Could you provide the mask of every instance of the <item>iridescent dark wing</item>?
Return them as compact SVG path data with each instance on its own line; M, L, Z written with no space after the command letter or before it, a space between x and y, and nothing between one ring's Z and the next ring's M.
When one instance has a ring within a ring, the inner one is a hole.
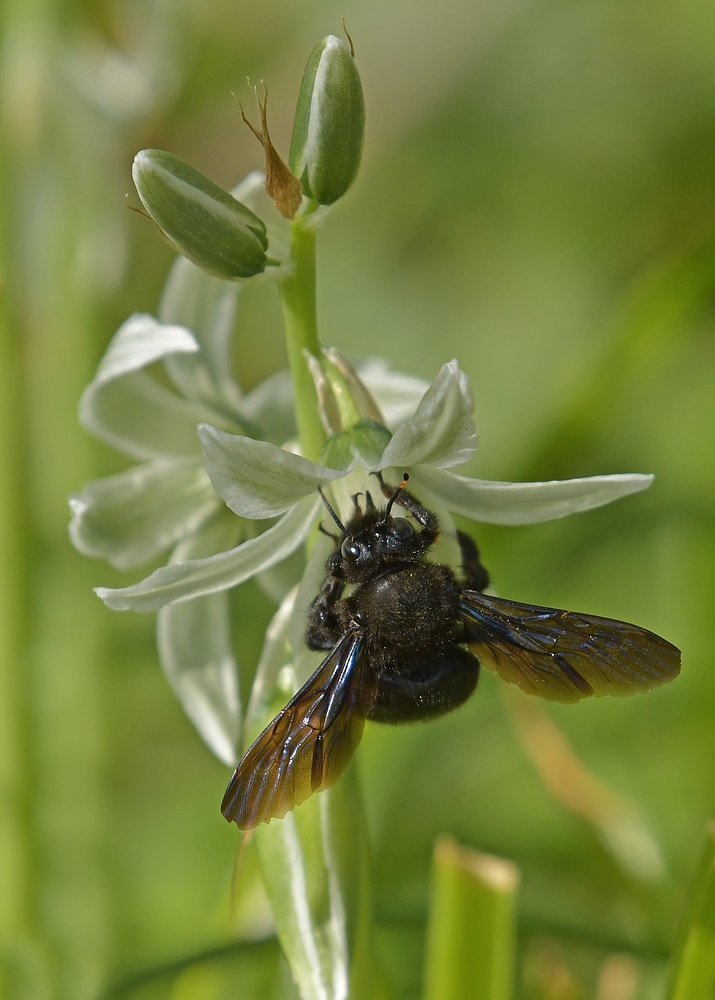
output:
M463 590L460 601L460 611L465 624L469 647L486 667L497 671L504 680L517 685L525 692L560 702L575 702L583 697L609 695L623 696L648 691L674 679L680 672L680 651L670 643L646 629L617 620L508 601L470 590Z
M324 790L333 784L343 772L361 738L366 713L374 697L374 681L361 653L361 634L353 631L344 635L306 683L256 740L243 757L231 778L220 809L227 821L235 821L240 829L247 830L273 818L281 818L315 792Z

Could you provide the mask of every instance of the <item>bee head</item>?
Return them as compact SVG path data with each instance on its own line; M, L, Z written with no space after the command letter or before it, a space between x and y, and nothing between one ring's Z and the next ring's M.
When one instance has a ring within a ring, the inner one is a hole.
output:
M344 525L321 492L326 507L341 532L341 537L334 536L339 553L343 571L347 579L359 579L364 573L382 565L412 561L421 555L423 548L412 523L407 517L392 516L391 510L400 490L406 482L406 477L388 502L385 508L377 508L370 492L366 492L364 509L360 506L359 499L363 493L353 495L354 511L348 523Z

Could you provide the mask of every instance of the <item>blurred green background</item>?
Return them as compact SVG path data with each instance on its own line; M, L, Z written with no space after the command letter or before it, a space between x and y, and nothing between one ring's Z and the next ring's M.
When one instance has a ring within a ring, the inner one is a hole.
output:
M474 529L501 595L631 620L659 632L684 649L683 674L675 684L651 695L547 710L585 767L633 804L632 843L617 845L550 790L514 730L521 724L491 674L468 705L437 723L392 729L369 726L359 754L373 844L378 944L392 996L418 996L431 845L441 830L521 865L519 991L527 998L623 1000L658 997L683 893L704 823L715 811L715 575L715 8L710 0L393 0L308 0L5 1L1 12L2 276L0 367L0 930L11 997L90 1000L117 978L230 942L227 902L238 838L218 812L228 773L201 743L161 677L154 645L153 616L111 613L92 595L92 585L121 586L131 578L76 554L68 542L66 497L86 481L127 466L77 425L76 403L115 329L131 311L154 311L173 255L149 223L125 209L133 153L144 147L168 148L227 188L262 163L260 147L240 122L231 91L247 99L246 75L269 84L272 137L285 156L303 64L315 40L348 21L369 108L365 155L357 184L329 218L318 244L321 338L350 354L378 354L429 380L454 355L473 382L481 446L467 473L512 481L642 470L658 476L651 491L591 513L535 527ZM235 356L246 388L286 363L277 293L270 283L248 289L241 301ZM252 582L235 591L237 652L249 684L273 606ZM265 996L275 954L270 944L232 997ZM618 994L602 964L615 952L634 956L632 989ZM151 996L216 997L198 973Z

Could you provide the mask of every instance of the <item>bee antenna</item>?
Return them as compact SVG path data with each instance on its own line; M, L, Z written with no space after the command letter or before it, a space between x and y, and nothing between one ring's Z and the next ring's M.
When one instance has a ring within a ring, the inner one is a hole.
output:
M333 509L323 492L322 488L319 488L319 493L329 513L338 527L344 535L348 535L346 529Z
M385 511L385 520L389 517L393 505L397 499L401 491L406 485L409 479L409 475L406 471L403 475L403 479L388 501Z

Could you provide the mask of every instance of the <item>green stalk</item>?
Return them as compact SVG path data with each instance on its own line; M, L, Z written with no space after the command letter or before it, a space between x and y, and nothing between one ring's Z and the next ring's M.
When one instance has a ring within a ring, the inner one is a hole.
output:
M0 451L3 473L0 500L0 746L3 802L0 836L3 866L11 866L9 879L0 870L0 961L8 957L4 997L62 1000L83 1000L99 993L110 943L103 862L106 853L103 790L106 731L104 723L101 661L104 614L90 590L96 574L67 544L66 497L95 474L94 447L77 424L75 406L96 359L95 271L84 264L109 196L105 166L116 153L111 134L56 73L65 56L64 9L49 0L10 0L2 11L4 78L15 82L5 96L3 127L2 262L7 301L0 359Z
M0 469L0 703L0 997L44 996L46 961L37 920L38 871L37 842L33 821L32 790L35 778L31 756L31 715L27 644L31 629L29 570L32 555L27 497L27 469L22 331L20 320L22 306L17 293L18 259L17 235L19 211L17 204L17 176L25 167L34 118L31 100L17 113L24 90L16 85L5 94L1 137L0 178ZM1 11L0 32L5 41L0 64L3 80L17 82L17 54L23 42L22 64L32 76L32 39L36 24L42 17L41 4L6 3Z
M428 926L425 1000L509 1000L512 986L515 946L515 903L519 877L518 868L511 862L459 846L447 835L436 841L434 850L431 903Z
M29 790L32 783L28 754L29 743L25 645L28 613L26 567L29 558L27 532L20 501L25 486L21 458L23 432L20 387L22 383L17 338L4 291L0 293L0 465L4 472L0 480L0 887L0 940L8 966L0 971L0 995L10 994L14 977L22 974L17 967L29 958L34 946L33 876L35 872ZM5 203L3 217L8 217ZM3 258L8 259L7 246Z
M294 266L291 274L280 282L280 289L286 334L287 350L295 397L296 418L301 449L304 456L314 461L319 459L325 435L319 416L316 390L303 351L307 350L317 356L321 353L317 330L316 305L316 293L315 232L303 225L304 215L291 223L291 258Z
M702 850L698 867L690 887L689 896L683 915L673 961L673 968L668 1000L711 1000L715 987L715 821L707 826L705 843Z

